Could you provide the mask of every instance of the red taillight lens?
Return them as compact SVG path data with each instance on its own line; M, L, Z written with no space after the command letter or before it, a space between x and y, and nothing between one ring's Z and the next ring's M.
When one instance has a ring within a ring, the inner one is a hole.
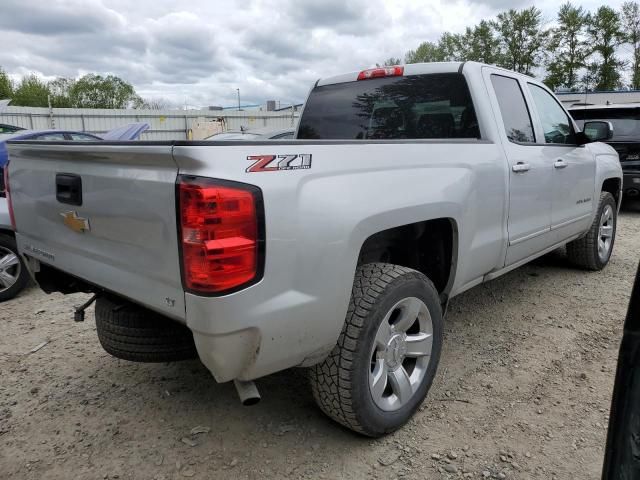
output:
M258 281L262 271L263 230L262 225L262 197L259 189L250 185L191 176L179 176L178 183L179 220L181 231L181 237L183 280L185 289L195 293L218 294L231 291Z
M3 173L5 193L7 199L8 209L11 225L13 230L16 231L16 224L13 209L10 192L9 175L9 162L5 164Z
M390 66L388 67L384 67L374 68L366 70L361 71L358 76L356 80L363 80L375 78L389 77L398 76L402 76L404 72L404 66Z

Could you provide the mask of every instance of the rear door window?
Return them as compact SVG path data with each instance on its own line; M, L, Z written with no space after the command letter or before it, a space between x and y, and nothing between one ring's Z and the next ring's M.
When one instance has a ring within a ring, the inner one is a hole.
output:
M505 129L508 139L513 142L520 143L535 143L535 137L531 119L524 96L519 84L518 80L501 75L491 74L491 81L497 98Z
M358 140L377 139L431 139L480 138L480 132L469 90L464 75L456 73L445 73L382 78L335 84L316 87L311 93L305 106L298 131L298 139L354 139Z

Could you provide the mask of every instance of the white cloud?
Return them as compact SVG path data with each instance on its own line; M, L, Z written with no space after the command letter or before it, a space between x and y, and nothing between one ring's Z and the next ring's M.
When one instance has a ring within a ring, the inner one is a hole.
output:
M445 31L460 32L484 18L492 18L499 10L528 6L527 2L499 0L278 0L229 0L224 2L164 0L54 0L47 2L35 0L3 0L0 18L0 65L13 76L35 72L47 78L62 76L76 77L87 72L112 73L132 83L143 96L168 98L178 104L205 105L235 105L236 89L240 87L243 103L262 103L268 98L290 103L302 101L316 78L371 66L392 56L399 57L425 40L435 41ZM554 18L558 3L544 0L536 4L550 21ZM602 3L586 0L584 7L593 10Z

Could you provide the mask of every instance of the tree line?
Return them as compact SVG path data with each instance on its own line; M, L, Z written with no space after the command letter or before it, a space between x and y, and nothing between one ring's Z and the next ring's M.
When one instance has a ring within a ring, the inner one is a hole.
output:
M547 27L541 11L536 6L519 10L513 9L500 13L493 20L484 20L460 34L444 32L437 42L423 42L415 50L406 51L404 63L443 61L476 61L492 64L532 76L537 72L544 72L544 81L551 89L586 90L613 90L628 86L634 89L640 89L640 5L635 1L627 1L618 11L604 4L592 13L568 1L559 8L554 26ZM394 65L402 63L401 59L391 57L383 65ZM620 49L627 49L629 60L621 58ZM625 72L629 72L630 82L625 84L623 80Z
M107 109L140 108L159 110L173 107L168 101L162 98L154 99L144 99L136 93L135 88L130 84L117 76L109 75L88 74L76 79L60 77L48 82L33 74L26 75L14 84L4 70L0 67L0 99L11 99L11 105L18 106L45 107L50 106L56 108L100 108Z
M618 11L604 4L592 13L568 1L559 8L554 26L547 27L541 11L534 6L519 10L513 9L500 13L493 20L484 20L460 34L444 32L437 42L423 42L416 49L405 52L404 63L471 60L496 65L530 75L543 72L545 82L552 90L565 89L574 91L593 90L614 90L626 86L640 90L640 5L635 1L626 1ZM0 67L0 99L11 99L13 105L20 106L74 108L144 108L155 109L172 108L171 103L163 99L143 99L131 84L114 75L87 74L78 79L60 77L48 82L31 73L14 84L6 73ZM403 63L401 59L391 57L383 65L394 65ZM628 58L621 58L620 49L626 49ZM624 84L625 72L629 73L630 83Z

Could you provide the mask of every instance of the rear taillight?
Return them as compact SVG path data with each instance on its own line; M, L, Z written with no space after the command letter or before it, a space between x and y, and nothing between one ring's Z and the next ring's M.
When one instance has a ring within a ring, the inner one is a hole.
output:
M388 67L381 67L364 70L359 73L357 80L363 80L377 78L398 76L402 76L404 72L404 66L390 66Z
M178 178L177 189L183 281L185 289L194 293L214 295L228 293L247 286L261 279L263 268L264 237L263 206L261 191L256 187L246 184L185 175Z
M13 209L10 192L9 175L9 163L6 163L4 167L3 178L4 180L5 196L6 194L9 215L12 228L15 232L16 228L16 224Z

